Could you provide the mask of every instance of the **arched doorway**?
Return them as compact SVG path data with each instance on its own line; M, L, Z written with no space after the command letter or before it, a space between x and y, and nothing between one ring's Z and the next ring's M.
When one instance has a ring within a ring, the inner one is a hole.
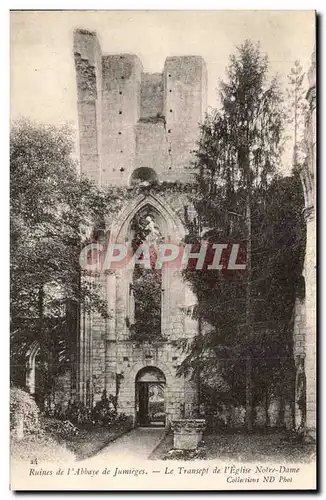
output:
M144 367L138 373L135 380L136 402L136 420L138 425L143 426L165 426L166 415L165 412L165 393L166 379L162 371L155 367Z

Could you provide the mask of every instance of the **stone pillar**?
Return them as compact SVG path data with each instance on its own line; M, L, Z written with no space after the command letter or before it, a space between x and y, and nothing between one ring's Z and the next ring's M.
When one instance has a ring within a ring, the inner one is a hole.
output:
M87 404L89 395L90 388L90 369L92 357L91 348L92 320L91 314L84 312L82 314L81 328L79 342L78 376L78 399L85 404Z
M78 366L77 375L77 399L83 402L85 401L85 393L84 389L85 383L85 376L84 372L85 368L85 344L86 330L88 326L89 318L86 314L86 312L82 310L81 315L81 321L78 345L78 359L77 368Z
M308 73L309 89L306 96L309 104L305 133L306 155L306 162L302 172L302 179L304 187L305 201L306 227L306 250L304 270L305 282L306 330L305 349L306 355L305 360L306 382L306 434L308 438L316 439L316 365L317 361L316 356L316 208L315 203L316 181L316 67L315 50L312 57L312 62L311 67Z
M34 359L34 363L29 361L28 361L27 365L26 378L26 387L27 387L30 394L33 395L35 394L35 361Z
M305 426L306 418L306 391L305 362L305 356L306 344L305 340L306 336L306 314L305 299L302 297L297 297L295 305L294 332L294 340L293 347L296 373L295 390L295 429L300 432L303 431L303 426ZM302 281L304 282L304 277L302 277Z
M86 386L89 391L89 403L90 405L100 400L105 388L106 370L106 351L107 329L107 320L97 311L92 311L92 320L91 339L88 345L88 365L87 384L90 384ZM94 278L96 286L97 286L102 300L106 300L107 292L106 287L107 283L106 276L102 273L97 273Z
M36 392L36 358L39 352L40 348L39 343L35 341L32 345L28 353L28 360L26 366L26 386L28 389L30 394L34 396Z
M311 214L309 220L307 220L307 242L305 268L306 290L306 343L305 347L306 351L305 365L306 375L306 399L307 403L306 410L306 429L309 436L315 438L316 434L316 365L317 361L316 356L316 270L316 225L315 216Z
M168 269L168 276L169 282L167 283L163 282L164 290L164 309L163 311L164 317L167 311L169 319L167 323L165 318L165 331L172 341L186 336L185 333L185 319L186 315L185 310L185 285L180 269Z
M79 133L80 165L81 171L100 186L101 183L101 143L102 87L102 60L101 51L96 33L79 29L74 32L74 54L78 101L77 105L78 111Z
M196 147L196 142L198 139L198 124L203 120L206 109L207 77L206 63L201 56L182 56L180 57L168 57L165 62L163 74L164 90L164 113L166 124L168 146L169 164L168 176L172 180L193 181L193 174L185 169L185 165L189 165L193 159L192 152Z
M114 272L110 271L106 277L106 285L107 307L109 317L107 321L105 367L105 387L108 395L110 394L115 395L116 391L116 380L115 376L116 372L116 331L115 327L116 317L116 276Z

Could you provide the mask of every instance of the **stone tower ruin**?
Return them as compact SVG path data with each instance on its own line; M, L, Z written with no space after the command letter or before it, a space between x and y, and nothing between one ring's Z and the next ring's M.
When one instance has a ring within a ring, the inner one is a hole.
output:
M137 183L149 183L153 181L170 186L177 182L182 185L191 183L193 174L189 167L199 134L199 124L205 115L207 79L204 59L197 56L167 57L162 73L145 73L139 58L132 54L103 55L96 34L83 30L77 30L74 35L74 54L77 82L80 156L81 171L100 186L114 186L129 189ZM175 375L182 360L182 353L175 343L179 338L192 338L198 331L197 322L185 311L194 304L194 296L183 280L179 269L162 269L160 296L161 305L160 338L154 342L149 339L137 341L131 337L130 326L135 316L135 302L132 285L133 270L123 268L99 277L108 306L109 320L94 314L82 317L78 352L76 389L78 398L86 404L93 404L100 399L103 392L116 396L119 410L133 417L135 423L142 423L148 413L150 384L156 384L160 392L161 410L166 426L173 418L192 415L196 406L197 396L195 384L184 376ZM126 241L131 237L133 220L144 210L166 241L181 241L185 234L184 217L187 201L187 194L177 193L168 188L158 193L145 190L124 204L113 221L108 213L103 215L110 242Z

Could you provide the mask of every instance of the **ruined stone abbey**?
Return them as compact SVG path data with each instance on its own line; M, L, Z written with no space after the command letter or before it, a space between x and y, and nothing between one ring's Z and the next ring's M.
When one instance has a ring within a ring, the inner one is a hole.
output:
M169 184L191 185L193 175L189 166L199 133L198 125L204 118L206 107L207 73L204 60L197 56L167 57L162 73L146 73L139 58L132 54L103 55L96 34L85 30L77 30L74 34L74 54L77 88L80 165L81 171L100 186L113 186L130 189L138 183L145 185L155 181L168 187L158 193L144 189L124 203L113 218L111 214L104 214L105 236L110 243L132 242L135 237L135 222L142 218L151 230L146 233L150 238L158 236L168 242L179 243L185 236L185 215L189 203L186 191L169 189ZM174 418L194 416L198 405L197 389L193 381L176 375L184 354L177 347L177 340L183 338L192 339L198 332L198 324L187 311L195 305L195 298L178 269L163 268L156 289L159 318L148 317L154 335L132 336L132 328L137 322L138 303L134 285L135 269L123 267L97 277L107 303L108 320L97 314L82 314L77 349L77 358L68 380L63 381L65 401L73 397L91 407L105 392L117 398L118 410L132 416L135 425L153 423L168 425ZM316 63L314 54L309 74L309 88L306 96L309 106L306 124L306 160L301 176L305 200L306 230L306 248L303 274L304 294L297 298L294 314L294 357L296 368L296 401L304 390L306 431L314 438L316 427L316 211L315 205L316 167ZM35 393L35 350L31 352L27 383L31 393ZM300 422L302 410L296 405L296 427Z
M129 186L135 183L153 181L190 183L189 165L199 132L198 124L204 117L206 109L206 91L207 83L205 61L199 56L168 57L161 73L145 73L139 58L132 54L102 55L96 34L80 30L75 32L74 51L78 91L79 136L81 171L102 186ZM103 278L103 287L108 304L110 319L105 320L98 316L86 317L83 322L79 350L77 390L79 398L88 404L99 399L104 388L110 394L118 395L118 409L130 415L141 424L148 413L148 392L156 384L164 401L165 423L183 415L191 415L195 408L197 394L193 383L183 377L176 377L176 371L180 363L180 351L173 344L179 338L190 338L197 333L197 324L184 310L194 304L194 298L181 277L180 270L162 269L160 293L161 307L160 340L136 342L130 338L129 324L133 322L135 314L135 302L132 289L133 270L119 269ZM132 240L134 219L141 213L151 221L165 241L179 242L186 235L182 221L184 209L182 194L141 194L123 207L117 218L106 229L110 235L110 243Z

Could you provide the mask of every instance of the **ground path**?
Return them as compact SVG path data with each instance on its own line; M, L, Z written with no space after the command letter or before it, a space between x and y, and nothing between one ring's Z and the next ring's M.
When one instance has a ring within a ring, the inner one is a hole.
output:
M106 446L93 457L91 459L87 459L88 464L92 461L110 461L119 459L120 460L131 460L135 459L140 460L146 460L162 440L165 434L165 428L138 428L129 432Z

